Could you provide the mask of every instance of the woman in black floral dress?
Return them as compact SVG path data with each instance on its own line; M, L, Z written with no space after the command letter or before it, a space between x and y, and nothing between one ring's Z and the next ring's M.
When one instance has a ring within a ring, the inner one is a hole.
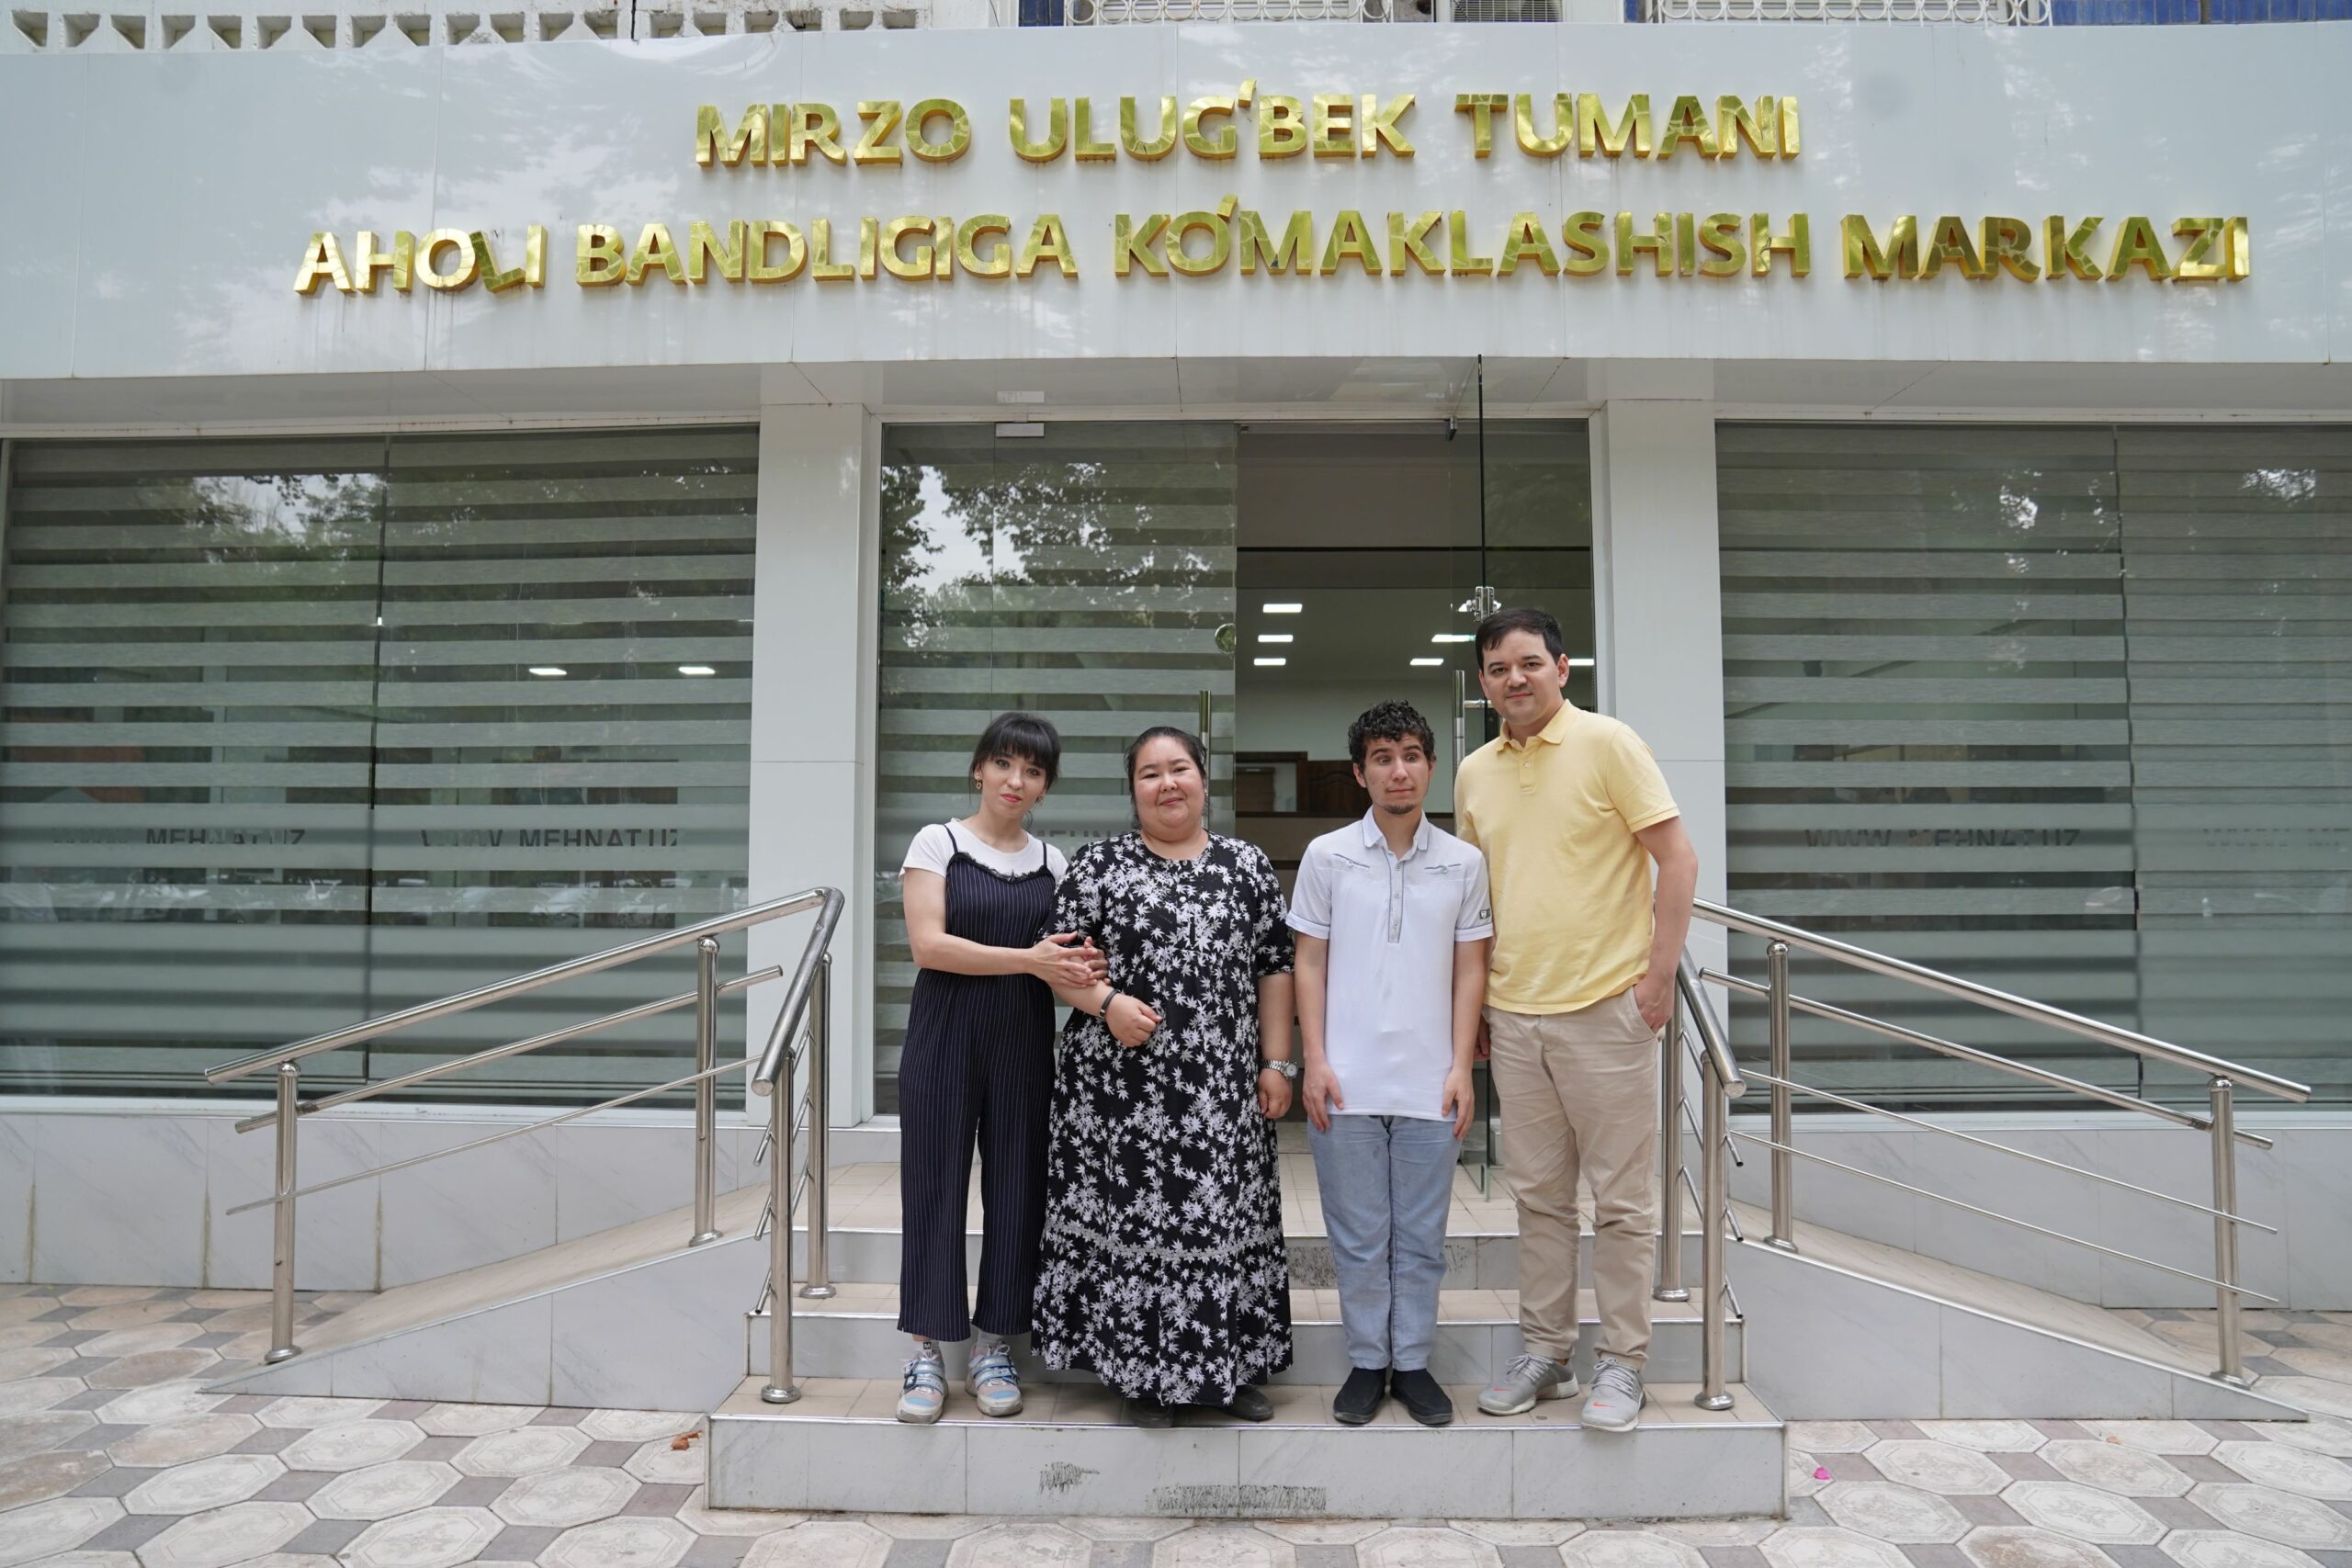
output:
M1290 1103L1291 940L1277 877L1261 850L1204 830L1205 775L1200 742L1182 729L1148 729L1126 753L1138 829L1080 850L1057 892L1051 929L1087 934L1108 958L1108 983L1057 994L1073 1009L1058 1060L1051 1116L1046 1235L1033 1318L1035 1346L1053 1367L1091 1369L1127 1397L1129 1417L1143 1426L1170 1426L1177 1404L1216 1406L1251 1421L1270 1418L1272 1406L1252 1384L1290 1364L1292 1343L1273 1123Z

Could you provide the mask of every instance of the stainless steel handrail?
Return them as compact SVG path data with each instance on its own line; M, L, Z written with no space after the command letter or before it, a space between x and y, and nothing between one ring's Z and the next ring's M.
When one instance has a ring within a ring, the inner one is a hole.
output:
M308 1056L357 1043L582 976L597 973L696 942L703 937L721 935L802 911L842 896L831 888L815 888L590 954L332 1031L274 1050L258 1053L207 1070L208 1081L223 1084L269 1067L298 1062Z
M1792 1010L2015 1076L2120 1109L2145 1114L2191 1130L2209 1131L2212 1123L2208 1117L2183 1111L2052 1071L1794 994L1788 1000ZM1770 986L1709 968L1701 972L1702 980L1760 998L1770 998ZM2240 1129L2234 1134L2239 1141L2265 1149L2274 1146L2269 1137Z
M769 1272L764 1292L768 1313L770 1367L761 1396L765 1403L788 1404L801 1397L793 1365L792 1251L795 1186L794 1134L800 1100L793 1091L791 1041L797 1026L787 1027L786 1016L780 1013L759 1071L766 1076L769 1104ZM831 959L825 954L803 968L808 981L807 1047L810 1139L805 1188L809 1197L808 1247L809 1282L801 1289L803 1298L822 1299L835 1294L829 1279L826 1247L829 1223L825 1141L827 1066L830 1052ZM820 914L820 932L831 929Z
M693 1087L695 1145L692 1247L720 1238L716 1226L716 1079L728 1073L768 1069L772 1082L775 1053L818 993L818 1040L829 1038L820 1021L829 1001L830 945L846 900L838 889L818 887L356 1023L214 1067L206 1074L210 1082L230 1082L268 1066L276 1070L274 1111L236 1123L239 1132L274 1124L276 1149L271 1196L228 1210L232 1215L266 1205L274 1209L271 1343L265 1360L279 1362L299 1353L293 1336L293 1294L300 1198L488 1145L684 1088ZM695 1006L695 1072L500 1133L303 1188L297 1180L300 1122L304 1115L419 1084L690 1004ZM690 944L697 949L697 985L693 991L441 1062L378 1084L367 1084L305 1104L300 1097L300 1063L306 1058ZM717 978L718 936L815 908L820 911L763 1056L717 1063L718 1004L722 997L781 976L775 965L723 984ZM824 1158L822 1094L815 1100L812 1154ZM823 1224L822 1164L816 1166L812 1218ZM811 1084L822 1083L821 1055L812 1052ZM816 1253L815 1278L824 1279L821 1242Z
M1727 1133L1728 1101L1746 1093L1747 1082L1731 1053L1728 1037L1699 982L1699 971L1686 953L1678 960L1675 987L1676 1006L1666 1043L1670 1055L1680 1051L1679 1032L1686 1025L1696 1037L1702 1105L1701 1151L1703 1191L1694 1191L1702 1214L1702 1380L1694 1404L1712 1411L1728 1410L1736 1403L1727 1387L1727 1232L1732 1224L1726 1157L1732 1147ZM1668 1146L1664 1175L1677 1212L1680 1190L1690 1183L1680 1156L1679 1092L1671 1099L1661 1096L1665 1124L1661 1136ZM1674 1232L1663 1237L1663 1250L1675 1256L1674 1278L1679 1280L1680 1238L1678 1216ZM1672 1078L1679 1083L1679 1057Z
M1765 1002L1771 1071L1755 1076L1770 1089L1770 1136L1739 1130L1730 1135L1770 1151L1770 1245L1794 1252L1793 1161L1806 1159L2041 1235L2207 1285L2216 1292L2222 1382L2247 1383L2237 1325L2244 1299L2276 1300L2242 1284L2238 1271L2238 1228L2246 1224L2277 1235L2274 1228L2236 1213L2236 1145L2241 1140L2269 1148L2270 1141L2235 1128L2234 1092L2241 1084L2296 1103L2309 1100L2308 1086L1909 962L1704 900L1693 900L1695 917L1765 940L1766 979L1760 983L1709 969L1698 976ZM1817 1016L2020 1077L2104 1104L2144 1113L2207 1133L2211 1149L2211 1203L2196 1203L1796 1082L1792 1070L1792 1012ZM1804 1093L2203 1213L2213 1220L2214 1272L2201 1275L1970 1203L1794 1146L1792 1100ZM2210 1113L2200 1117L1792 993L1788 954L1799 948L1855 968L2207 1077ZM1722 1174L1723 1160L1711 1125L1701 1139L1710 1178ZM1710 1092L1706 1108L1712 1113L1726 1106L1727 1096Z
M1783 942L1873 974L1908 983L2207 1076L2227 1077L2235 1084L2297 1103L2307 1102L2312 1093L2308 1086L1997 989L1915 964L1701 899L1693 900L1693 914L1726 928Z

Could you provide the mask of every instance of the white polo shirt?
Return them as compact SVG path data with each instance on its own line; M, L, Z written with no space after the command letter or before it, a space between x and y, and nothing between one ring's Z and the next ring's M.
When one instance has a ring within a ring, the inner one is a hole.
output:
M1410 849L1401 860L1390 851L1372 811L1360 822L1315 839L1301 858L1288 924L1296 931L1329 941L1324 1051L1346 1103L1341 1113L1441 1119L1444 1080L1453 1059L1452 991L1455 944L1492 936L1487 868L1480 851L1422 818Z

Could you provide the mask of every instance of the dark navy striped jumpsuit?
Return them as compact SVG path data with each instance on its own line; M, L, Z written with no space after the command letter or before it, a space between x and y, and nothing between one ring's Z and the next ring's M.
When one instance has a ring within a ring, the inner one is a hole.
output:
M1045 982L1027 975L968 976L922 968L915 981L899 1069L903 1232L899 1329L943 1341L965 1339L976 1323L985 1334L1009 1336L1028 1330L1044 1224L1046 1153L1053 1077L1053 998ZM945 931L952 936L991 946L1028 948L1045 935L1057 888L1040 840L1036 870L1011 876L978 863L948 828L956 847L945 874ZM983 1236L978 1303L967 1315L965 1213L976 1137L981 1162Z

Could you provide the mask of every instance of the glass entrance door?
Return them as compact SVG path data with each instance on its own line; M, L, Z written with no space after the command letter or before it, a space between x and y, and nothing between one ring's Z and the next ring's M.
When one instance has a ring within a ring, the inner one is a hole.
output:
M880 662L874 885L876 1111L896 1112L898 1064L914 971L903 925L898 873L908 843L924 824L967 816L974 807L967 771L971 746L994 714L1017 707L1050 719L1063 736L1062 776L1031 827L1067 852L1132 826L1123 750L1139 730L1161 723L1204 731L1211 752L1211 828L1232 830L1237 428L1227 423L1056 423L1040 426L901 426L886 431L883 448Z

